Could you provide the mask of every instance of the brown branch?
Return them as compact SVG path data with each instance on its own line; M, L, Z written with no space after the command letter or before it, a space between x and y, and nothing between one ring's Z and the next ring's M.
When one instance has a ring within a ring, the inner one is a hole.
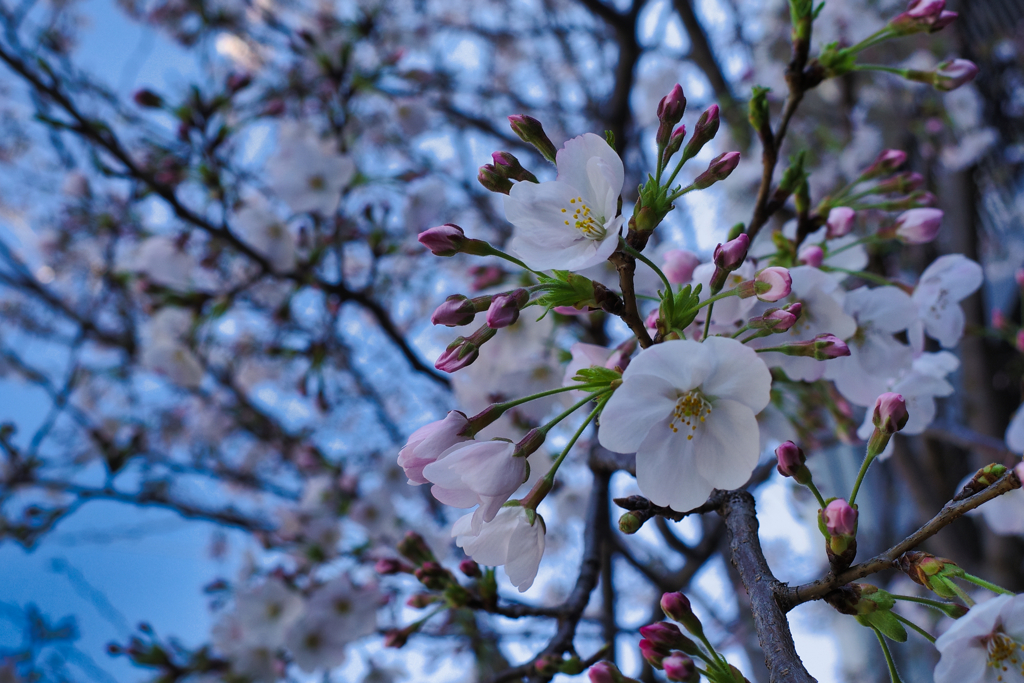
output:
M725 521L732 560L748 593L756 631L770 674L770 683L815 683L815 679L807 672L796 651L786 615L776 599L776 592L784 586L774 577L761 549L758 533L758 523L753 495L745 491L718 492L713 498L720 501L719 513Z
M812 583L791 588L787 587L780 587L778 594L779 603L787 612L797 605L813 600L820 599L833 590L846 584L884 570L893 568L894 562L906 552L913 549L966 513L995 498L1009 491L1021 488L1021 483L1016 474L1011 470L990 486L970 497L955 503L947 503L940 512L910 536L896 545L868 561L855 565L837 576L830 574Z

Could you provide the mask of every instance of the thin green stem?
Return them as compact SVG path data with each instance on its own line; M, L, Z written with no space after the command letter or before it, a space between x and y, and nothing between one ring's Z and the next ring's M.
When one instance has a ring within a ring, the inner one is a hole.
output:
M743 333L749 330L750 328L749 324L745 325L736 331L732 336L734 339L738 337Z
M520 260L488 244L487 254L499 257L521 267L526 270L539 276L541 273L529 267Z
M692 184L682 188L678 191L672 194L668 199L670 201L674 201L686 194L696 189L694 185Z
M826 506L825 500L817 488L812 481L808 481L806 485L810 490L815 497L822 511Z
M897 620L916 631L930 642L934 643L937 639L931 635L918 625L904 617L894 612L890 612Z
M851 507L854 505L856 498L863 480L870 465L875 458L870 453L866 454L856 480L848 502Z
M829 248L827 254L826 258L828 258L859 245L866 244L874 241L874 234L857 240L838 248Z
M538 429L541 433L546 435L553 427L571 414L597 397L615 391L610 386L604 389L596 392L579 401L569 408Z
M1006 595L1015 595L1015 593L1002 587L973 575L966 573L961 578L964 580L996 593Z
M716 302L722 299L737 295L738 293L736 289L731 289L719 293L698 304L699 305L695 308L699 310L701 307L712 305Z
M882 65L868 64L856 64L851 69L855 71L877 71L895 74L901 76L905 76L907 71L906 69L901 69Z
M942 612L947 613L947 609L956 603L948 603L920 597L897 594L891 594L894 599L922 604Z
M729 665L717 652L704 633L702 632L696 635L707 649L712 659L708 660L708 662L711 668L727 673L729 672Z
M858 43L846 49L847 51L858 52L862 51L889 38L892 30L887 26L885 26Z
M584 391L603 387L608 385L603 384L583 384L561 387L541 392L524 397L496 404L494 406L503 412L507 410L527 402L548 396L575 390Z
M610 396L606 396L599 400L597 406L592 410L574 434L560 454L556 459L547 473L544 478L553 484L555 475L560 465L587 427L599 413L610 398Z
M708 338L711 321L713 310L713 299L709 306L705 323L704 328L703 335L700 342L702 342Z
M953 591L969 608L975 606L975 601L958 585L952 580L947 580L946 583Z
M875 634L883 651L889 671L891 683L903 683L896 668L893 658L883 635L877 628L872 626L871 627Z

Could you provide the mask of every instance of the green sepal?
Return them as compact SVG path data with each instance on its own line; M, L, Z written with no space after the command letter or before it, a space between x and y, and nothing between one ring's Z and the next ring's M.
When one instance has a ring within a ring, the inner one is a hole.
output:
M859 615L855 617L860 624L867 627L874 627L885 636L891 640L902 643L907 641L908 635L906 630L901 622L888 610L882 610L863 615Z
M593 384L610 385L614 382L621 379L621 373L613 369L594 366L580 369L572 379L572 381L584 384Z
M570 306L580 310L587 307L599 308L600 306L595 297L593 281L585 277L569 271L559 270L553 270L551 276L541 274L537 275L542 293L536 300L537 304L545 308L545 313L552 308L564 306Z

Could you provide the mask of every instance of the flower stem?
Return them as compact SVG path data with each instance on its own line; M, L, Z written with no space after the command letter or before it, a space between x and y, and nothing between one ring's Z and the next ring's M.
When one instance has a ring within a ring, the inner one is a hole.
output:
M947 608L956 603L947 603L926 598L921 597L897 594L891 594L894 599L922 604L942 612L946 613Z
M974 606L975 602L961 587L951 580L947 580L946 583L953 591L967 606L969 608Z
M806 485L810 490L815 497L822 511L826 506L825 500L813 482L814 481L809 481Z
M856 271L833 266L828 266L823 264L819 268L826 272L841 272L850 275L855 276L868 281L885 286L889 286L893 284L889 279L876 274L863 271Z
M1010 595L1016 595L1013 591L1008 590L978 577L965 572L963 576L959 577L964 580L999 594Z
M889 38L891 30L888 26L885 26L858 43L846 49L845 51L858 52L862 51Z
M671 302L673 291L672 285L661 269L654 263L640 252L629 245L626 242L621 236L619 240L620 247L629 254L649 266L660 278L666 287L667 297L670 301L669 306L673 306Z
M904 617L894 612L890 612L897 620L916 631L930 642L934 643L936 639L921 627Z
M867 452L863 461L848 502L851 508L854 504L858 493L863 480L870 465L874 459L874 456Z
M486 255L492 255L501 258L521 267L521 268L535 274L540 275L540 273L530 268L520 260L488 244L488 248L486 250Z
M496 408L503 412L507 410L527 402L549 396L574 390L585 391L592 389L598 389L605 386L605 384L581 384L557 388L541 392L505 402L494 404Z
M615 391L611 387L607 387L594 393L579 401L569 408L538 429L538 431L545 435L557 424L577 410L597 397Z
M884 637L876 627L871 627L875 634L883 651L889 671L891 683L902 683L902 680L899 675L890 651Z
M903 69L881 65L869 64L856 64L851 69L855 71L879 71L898 75L905 76L908 70L907 69Z
M610 396L606 396L600 399L597 406L593 409L576 431L544 477L549 483L553 483L555 475L562 462L587 427L599 413L610 398Z
M874 241L874 234L854 241L850 243L834 249L830 248L828 250L826 258L828 258L859 245L867 244Z
M705 323L702 337L701 342L705 341L708 337L713 309L713 300L709 300L712 302L709 306Z

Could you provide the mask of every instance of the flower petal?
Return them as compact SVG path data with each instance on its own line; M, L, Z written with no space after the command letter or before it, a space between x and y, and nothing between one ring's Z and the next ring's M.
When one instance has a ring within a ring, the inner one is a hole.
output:
M737 401L726 399L719 399L713 403L712 411L702 428L696 431L693 442L695 464L697 473L714 487L722 489L735 489L746 483L756 466L760 455L759 428L754 414L748 406Z
M704 503L715 487L699 474L695 464L693 444L696 440L687 440L684 435L672 431L667 423L659 423L652 428L637 450L636 467L637 484L644 495L657 505L666 506L681 512L693 509Z
M602 411L598 431L598 441L603 447L615 452L624 453L636 452L651 428L658 423L667 423L676 403L676 388L663 378L651 375L645 375L626 380L615 392Z
M702 384L702 390L708 396L737 401L748 407L755 414L764 409L770 401L771 377L770 371L754 350L733 339L721 337L710 337L701 344L711 352L710 356L714 359L714 367Z

